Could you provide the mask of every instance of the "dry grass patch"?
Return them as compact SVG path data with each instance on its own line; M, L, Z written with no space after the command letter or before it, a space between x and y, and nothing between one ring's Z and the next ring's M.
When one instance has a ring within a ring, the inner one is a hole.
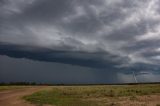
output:
M127 106L127 102L133 103L137 104L137 106L145 105L145 100L149 100L151 98L146 96L149 95L159 95L160 91L160 85L156 85L152 84L154 85L116 85L96 86L61 86L53 87L52 90L46 90L38 92L28 96L25 96L24 99L32 103L40 105L47 104L59 106L120 106L126 104ZM147 99L143 100L144 99L140 97L147 97Z

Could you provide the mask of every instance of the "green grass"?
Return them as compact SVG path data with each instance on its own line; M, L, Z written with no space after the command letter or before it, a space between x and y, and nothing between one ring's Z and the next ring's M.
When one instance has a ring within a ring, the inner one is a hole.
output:
M29 96L25 96L24 98L28 101L30 101L32 103L39 104L37 105L49 104L59 106L96 106L96 105L89 101L85 101L81 99L81 97L82 95L75 94L64 92L63 91L58 89L54 89L54 90L49 91L45 90L47 91L41 91L33 94Z
M99 105L103 106L103 104L98 102L96 99L101 98L112 98L127 97L125 96L130 97L130 100L136 100L136 96L147 95L155 94L160 93L160 85L108 85L104 86L63 86L65 87L61 86L54 87L50 90L46 90L38 92L28 96L25 96L24 99L32 103L40 105L47 104L49 104L59 106L99 106Z

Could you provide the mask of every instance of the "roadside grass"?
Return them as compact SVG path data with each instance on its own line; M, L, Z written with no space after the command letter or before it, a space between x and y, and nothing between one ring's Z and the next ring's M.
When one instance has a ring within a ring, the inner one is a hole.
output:
M113 85L95 86L55 86L50 90L46 90L40 91L28 96L25 96L24 99L34 104L39 104L37 105L41 106L44 104L49 104L59 106L103 106L105 105L101 103L95 99L102 98L107 98L111 100L113 99L117 99L121 97L129 97L131 101L132 100L136 100L136 96L148 95L155 94L159 94L160 92L160 85L158 84L156 85ZM114 105L113 106L116 104L114 103L110 105Z
M26 86L0 86L0 93L2 91L14 89L19 89L24 87Z
M33 94L29 96L25 96L24 99L31 102L32 103L39 105L37 106L42 106L44 104L49 104L59 106L96 106L96 104L95 104L90 101L85 101L81 99L81 95L73 94L70 92L71 93L65 92L64 91L57 89L53 89L55 90L47 91L41 91Z

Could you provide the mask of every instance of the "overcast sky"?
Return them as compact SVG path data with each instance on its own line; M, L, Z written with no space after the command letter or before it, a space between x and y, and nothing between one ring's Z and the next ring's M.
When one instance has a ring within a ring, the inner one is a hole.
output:
M160 0L0 0L0 82L21 81L30 81L56 83L102 83L135 82L132 73L134 71L139 82L151 82L160 81L160 25Z

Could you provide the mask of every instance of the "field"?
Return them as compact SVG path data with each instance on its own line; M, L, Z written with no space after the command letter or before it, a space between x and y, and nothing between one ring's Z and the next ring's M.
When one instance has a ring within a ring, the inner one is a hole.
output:
M40 106L44 104L48 104L56 106L117 106L122 105L122 106L130 104L130 105L135 104L145 106L147 106L148 102L155 102L150 100L154 99L158 99L160 100L160 85L108 85L105 86L62 86L54 87L50 90L44 90L33 94L28 96L25 96L24 99L32 103L40 105ZM153 105L157 106L160 105L160 103L158 100L159 103Z
M20 99L23 100L27 101L28 105L25 106L28 106L77 106L160 106L160 84L140 84L138 85L102 85L82 86L38 86L25 88L26 92L27 92L27 88L29 93L25 93L24 95L21 95ZM0 106L1 106L1 102L0 101ZM17 105L15 106L19 106L21 105ZM24 87L21 88L24 89ZM1 93L0 96L1 98ZM7 105L10 106L12 105Z
M0 92L3 91L7 90L20 89L26 86L0 86Z

